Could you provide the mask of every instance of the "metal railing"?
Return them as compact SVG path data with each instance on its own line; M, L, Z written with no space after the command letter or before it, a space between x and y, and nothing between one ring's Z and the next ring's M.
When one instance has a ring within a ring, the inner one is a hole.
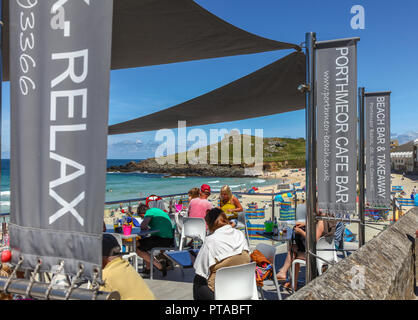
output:
M273 193L260 193L238 192L233 192L234 195L263 196L268 196L273 198L271 200L272 204L272 217L274 220L275 212L275 202L274 198L278 195L281 195L290 193L295 194L298 192L304 192L304 189L297 189L293 190L282 191ZM105 206L113 205L118 204L123 204L127 203L129 207L130 205L135 202L145 201L148 197L143 197L141 198L129 199L105 202ZM189 193L175 193L177 194L159 195L162 199L169 198L173 198L187 196ZM213 194L219 194L220 191L210 193ZM171 206L170 209L171 211ZM296 198L297 201L297 197Z
M30 297L34 299L45 300L45 299L54 300L120 300L120 295L117 291L111 292L94 291L89 289L77 288L72 289L71 294L67 296L68 289L70 288L54 286L48 291L50 284L46 283L36 282L31 283L31 281L26 279L20 279L14 278L9 281L9 278L0 277L0 292L5 291L3 288L8 287L5 293L26 296L28 287L30 287Z
M293 193L296 191L294 190L290 190L288 191L284 191L273 193L255 193L233 192L234 195L240 195L259 196L275 196L289 193ZM147 197L144 197L140 198L122 200L112 201L105 202L105 206L106 205L125 203L129 203L143 201L147 199ZM171 198L188 195L188 193L176 193L178 194L160 195L159 196L159 197L164 198ZM221 192L217 191L216 192L212 192L212 194L217 194ZM297 192L300 192L304 190L298 189Z
M299 192L304 192L304 189L298 189L294 190L290 190L271 193L263 193L233 192L234 195L262 196L268 196L272 197L272 201L273 207L275 202L274 197L281 195L290 193L295 194ZM341 222L352 223L361 223L360 219L356 218L345 218L337 217L321 216L317 216L315 220L324 220ZM139 198L128 199L109 201L105 202L105 206L120 204L126 204L131 205L132 203L144 201L148 198L146 197ZM165 198L174 198L178 197L187 196L189 193L178 193L174 194L162 195L158 197ZM0 223L6 222L6 219L10 218L10 213L0 213ZM366 221L365 224L376 225L385 225L381 223L377 223ZM394 205L392 211L395 209L398 210L402 210L402 206ZM212 192L212 194L219 194L219 190L215 192ZM299 199L295 196L295 205ZM373 208L378 209L384 210L381 208ZM386 210L390 208L384 208ZM274 208L273 210L273 216L274 214Z

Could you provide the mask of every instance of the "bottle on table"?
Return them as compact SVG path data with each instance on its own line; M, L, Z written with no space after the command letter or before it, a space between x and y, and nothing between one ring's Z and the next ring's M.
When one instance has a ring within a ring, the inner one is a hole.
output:
M273 227L273 235L276 235L274 236L278 235L278 226L277 219L275 216Z

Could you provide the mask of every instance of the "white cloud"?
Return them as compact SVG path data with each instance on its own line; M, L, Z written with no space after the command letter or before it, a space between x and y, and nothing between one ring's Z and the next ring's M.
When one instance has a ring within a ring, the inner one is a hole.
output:
M398 140L399 144L401 145L413 140L418 139L418 131L410 131L402 134L392 133L391 134L391 139L395 139Z

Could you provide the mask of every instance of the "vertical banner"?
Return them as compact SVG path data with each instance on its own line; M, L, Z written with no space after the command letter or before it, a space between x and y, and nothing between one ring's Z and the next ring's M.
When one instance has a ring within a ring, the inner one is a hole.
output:
M10 71L11 93L11 205L10 242L12 250L12 261L15 265L19 259L23 259L22 268L33 269L40 258L42 264L41 271L47 271L63 262L65 273L76 274L83 264L85 278L91 278L95 270L101 271L101 246L105 193L109 93L113 0L20 0L10 2Z
M390 92L379 92L377 93L365 93L365 121L366 141L365 145L366 151L366 201L369 207L391 207L390 190L390 186L391 182L390 175Z
M316 88L315 95L317 110L317 173L318 207L334 215L354 213L356 211L357 177L357 94L357 38L322 42L317 42L316 47Z

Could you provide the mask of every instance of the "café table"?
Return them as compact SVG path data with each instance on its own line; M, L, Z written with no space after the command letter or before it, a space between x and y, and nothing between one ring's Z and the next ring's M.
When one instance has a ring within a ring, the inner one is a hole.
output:
M159 229L152 229L142 230L138 227L133 227L130 235L126 235L122 233L117 232L116 233L114 229L106 229L106 233L115 234L117 234L122 240L122 244L125 244L125 246L129 246L133 249L129 251L131 252L126 252L126 256L124 257L132 257L134 258L133 263L134 268L138 271L138 266L136 250L137 249L136 242L136 238L139 236L144 237L160 231ZM130 239L132 240L128 241L126 241Z
M270 240L277 242L290 242L292 238L292 228L291 228L287 226L285 228L286 230L281 236L280 233L277 235L273 235L273 233L271 232L257 232L257 234L262 236Z
M133 227L130 235L126 235L122 233L118 233L113 229L107 229L106 232L108 233L117 234L121 237L122 241L124 240L133 239L130 241L125 241L125 245L133 246L132 247L132 252L136 252L136 243L135 239L139 236L144 237L156 233L160 231L159 229L152 229L142 230L142 229L138 227Z

